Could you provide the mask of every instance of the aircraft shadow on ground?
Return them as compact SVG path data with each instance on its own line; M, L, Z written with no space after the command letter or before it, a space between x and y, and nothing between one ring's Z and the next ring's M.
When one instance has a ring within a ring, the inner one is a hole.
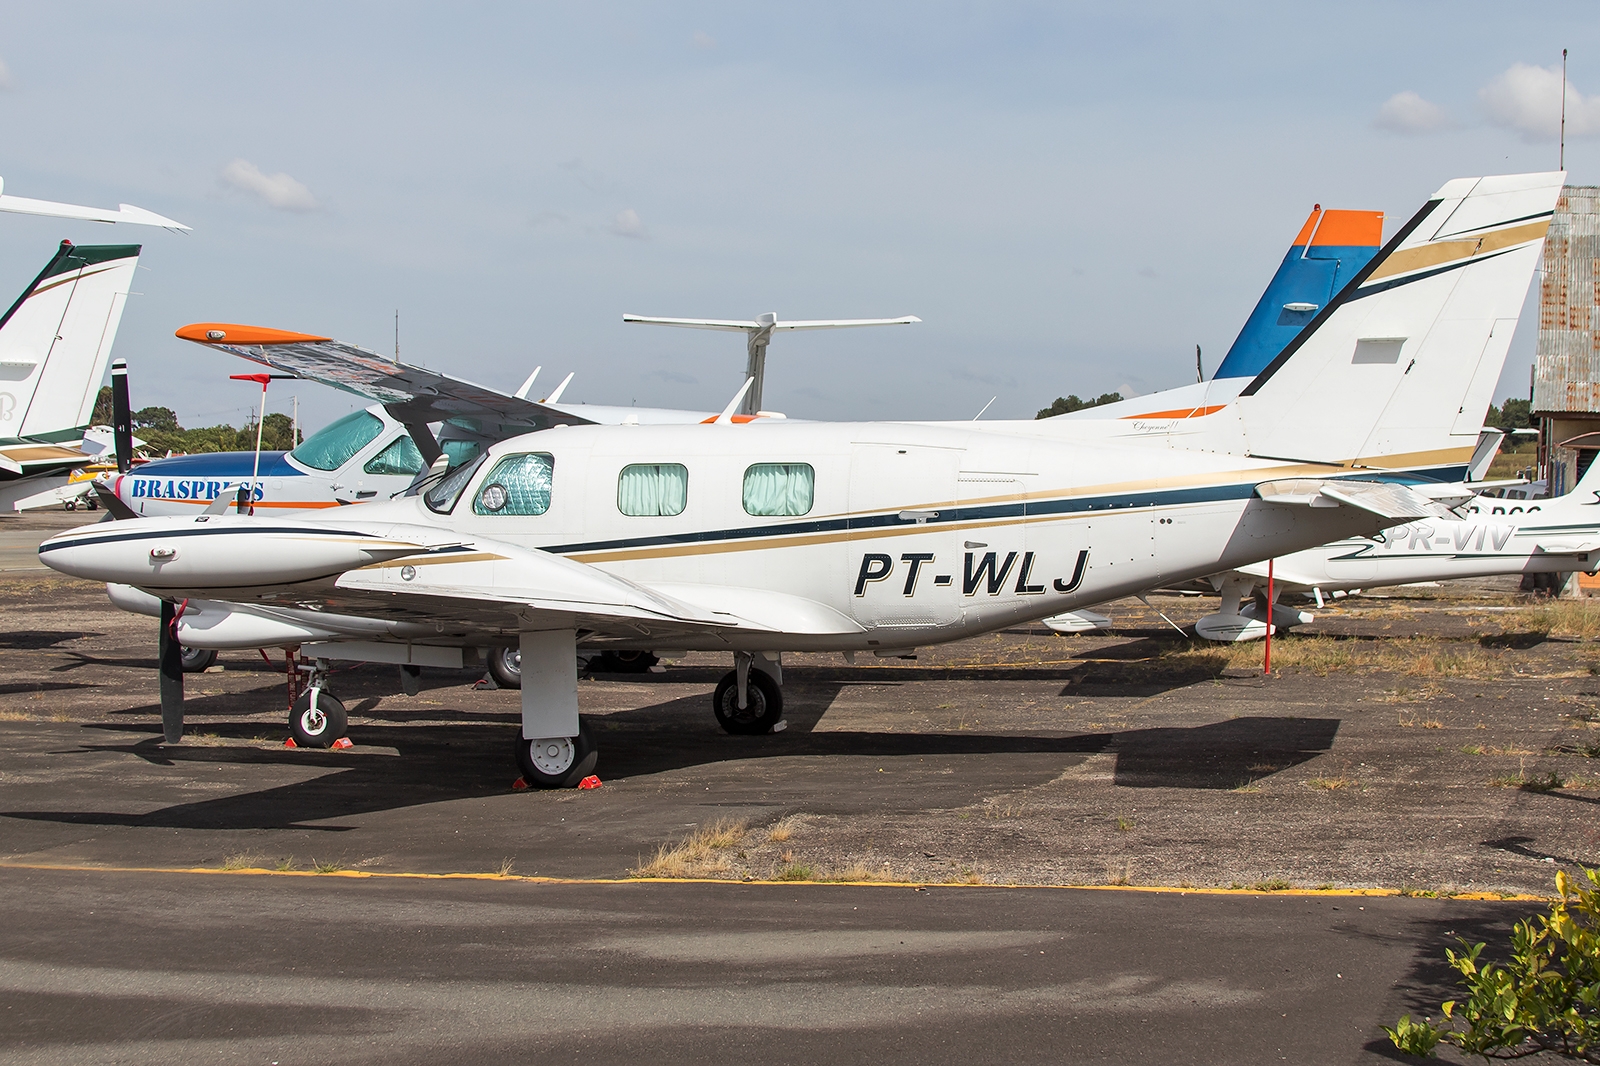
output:
M895 732L816 729L841 686L813 683L789 688L791 729L777 736L733 737L717 728L701 695L590 718L601 745L602 775L615 781L754 760L925 757L962 758L1014 754L1060 754L1062 770L1087 755L1115 755L1114 785L1135 788L1230 789L1316 757L1331 748L1339 720L1278 717L1240 718L1203 726L1048 736L967 732ZM131 743L83 744L82 753L125 753L158 765L236 765L246 781L248 768L316 767L328 771L310 779L226 797L169 806L142 814L99 811L2 811L5 817L72 824L221 830L299 828L338 832L354 827L313 823L443 801L503 794L514 775L509 756L517 715L500 712L474 714L458 712L461 724L359 724L350 731L357 747L341 752L208 744L165 746L156 724L86 726L92 730L148 729L150 738ZM219 738L244 739L262 735L262 723L206 723ZM1006 786L987 763L983 778L971 784L973 799ZM437 723L443 709L425 712ZM400 757L372 748L397 749ZM916 783L905 785L914 798Z
M0 633L0 650L37 650L50 648L62 643L83 638L103 635L84 631L60 631L36 630L35 631Z

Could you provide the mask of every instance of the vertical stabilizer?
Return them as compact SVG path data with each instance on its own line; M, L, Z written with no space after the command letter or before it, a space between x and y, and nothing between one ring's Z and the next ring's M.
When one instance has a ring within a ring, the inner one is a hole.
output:
M1565 174L1554 172L1454 180L1446 184L1243 390L1235 406L1248 451L1258 456L1372 468L1464 467L1471 457L1536 265Z
M65 240L45 268L0 319L0 440L70 441L78 439L89 422L141 250L138 245L91 246L75 247Z
M1212 378L1216 380L1255 376L1367 265L1382 245L1383 212L1328 209L1315 206L1263 294Z

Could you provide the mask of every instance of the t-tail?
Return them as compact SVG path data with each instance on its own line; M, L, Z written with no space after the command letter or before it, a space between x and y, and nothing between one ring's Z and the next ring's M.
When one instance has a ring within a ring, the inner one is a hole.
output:
M49 262L0 319L0 442L76 443L89 423L141 250L139 245L79 246L63 241Z

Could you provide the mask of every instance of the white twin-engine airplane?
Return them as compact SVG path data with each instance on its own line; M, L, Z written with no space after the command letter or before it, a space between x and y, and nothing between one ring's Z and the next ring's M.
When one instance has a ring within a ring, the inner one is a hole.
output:
M709 425L569 426L502 440L419 495L291 520L219 514L130 520L61 533L40 545L40 558L61 573L131 586L170 601L187 601L176 634L190 648L297 646L319 665L290 718L296 742L327 745L344 732L344 708L325 689L330 659L461 666L467 649L521 648L523 722L515 753L525 781L544 787L572 786L595 766L596 745L579 718L574 660L578 648L728 651L735 665L713 694L715 717L731 733L765 733L781 723L783 651L891 652L953 640L1417 520L1456 521L1451 511L1404 484L1461 478L1505 356L1492 331L1518 316L1564 175L1551 173L1448 182L1247 386L1217 411L1178 418L937 423L733 422L728 412ZM1340 412L1316 425L1306 410Z

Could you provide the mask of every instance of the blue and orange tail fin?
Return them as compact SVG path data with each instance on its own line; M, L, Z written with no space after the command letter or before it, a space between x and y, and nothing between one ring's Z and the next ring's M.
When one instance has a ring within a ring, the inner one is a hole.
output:
M1216 372L1213 380L1256 376L1315 317L1318 311L1374 257L1382 245L1383 212L1324 209L1315 205L1289 251Z

